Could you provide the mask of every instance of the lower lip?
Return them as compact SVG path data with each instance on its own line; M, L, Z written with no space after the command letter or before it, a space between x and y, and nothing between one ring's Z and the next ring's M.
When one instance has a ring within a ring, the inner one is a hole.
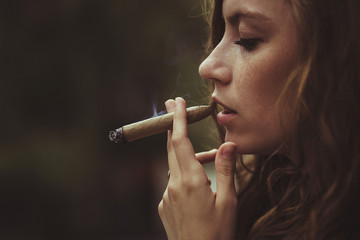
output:
M220 112L217 116L217 120L220 125L225 125L234 119L237 115L236 113L225 113L225 111Z

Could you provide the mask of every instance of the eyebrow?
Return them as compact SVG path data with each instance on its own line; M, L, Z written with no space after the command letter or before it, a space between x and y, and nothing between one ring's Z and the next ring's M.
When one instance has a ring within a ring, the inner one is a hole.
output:
M237 12L231 15L227 18L227 21L232 25L236 25L239 23L240 19L248 19L255 22L271 22L271 19L265 15L259 12L241 11L242 12Z

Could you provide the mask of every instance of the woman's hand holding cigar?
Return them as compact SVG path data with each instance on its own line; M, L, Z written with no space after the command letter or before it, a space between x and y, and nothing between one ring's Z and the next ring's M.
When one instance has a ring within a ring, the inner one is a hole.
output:
M178 98L175 100L167 100L166 105L168 112L174 112L173 130L168 131L168 161L170 172L170 178L162 200L159 205L159 213L169 239L204 239L208 240L215 239L233 239L235 230L237 206L237 198L234 183L236 144L228 142L220 146L219 150L214 150L196 155L188 136L185 100ZM201 163L215 161L217 192L212 192L209 181Z

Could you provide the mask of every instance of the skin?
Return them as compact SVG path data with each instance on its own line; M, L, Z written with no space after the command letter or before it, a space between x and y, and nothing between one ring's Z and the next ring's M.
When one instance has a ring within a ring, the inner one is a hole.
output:
M169 239L234 239L237 210L237 197L234 183L235 157L236 153L251 153L256 154L273 152L282 141L284 133L280 127L276 105L276 100L287 77L296 61L297 51L295 25L292 19L289 6L281 0L225 0L223 4L223 14L226 25L226 30L222 40L200 67L200 74L205 78L215 82L215 87L213 95L214 100L236 112L225 117L226 121L220 115L220 121L226 128L226 142L217 150L196 154L189 139L186 118L186 102L181 98L169 100L165 103L168 112L175 112L173 130L168 132L168 163L171 174L168 184L158 208L160 216ZM215 160L216 180L217 192L212 192L209 182L201 163ZM240 44L235 42L245 38L260 39L254 48L249 42ZM291 116L286 119L285 123L291 122ZM288 127L292 124L284 124Z
M225 33L221 41L209 56L200 66L199 70L202 77L214 81L215 85L213 97L220 105L224 105L236 112L236 116L224 124L227 130L225 141L231 141L236 143L238 151L245 154L268 154L273 152L282 142L287 131L292 127L290 114L283 118L285 125L285 129L281 129L278 109L276 103L285 81L298 60L297 33L289 5L283 0L225 0L223 4L223 14L226 25ZM260 39L252 50L240 45L233 43L240 39ZM258 16L253 14L262 14Z

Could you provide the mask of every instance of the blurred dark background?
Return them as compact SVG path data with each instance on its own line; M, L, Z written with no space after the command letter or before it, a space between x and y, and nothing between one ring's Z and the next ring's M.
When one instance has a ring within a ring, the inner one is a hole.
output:
M0 0L0 130L0 239L165 239L165 234L158 216L157 207L167 183L166 134L162 134L128 144L122 145L111 143L108 138L108 131L129 123L152 116L154 105L157 111L164 110L164 101L182 95L190 105L202 103L206 94L198 70L207 36L207 27L201 12L200 0L160 0L154 1L138 0ZM191 137L197 151L208 148L201 133L206 131L203 123L192 126Z

